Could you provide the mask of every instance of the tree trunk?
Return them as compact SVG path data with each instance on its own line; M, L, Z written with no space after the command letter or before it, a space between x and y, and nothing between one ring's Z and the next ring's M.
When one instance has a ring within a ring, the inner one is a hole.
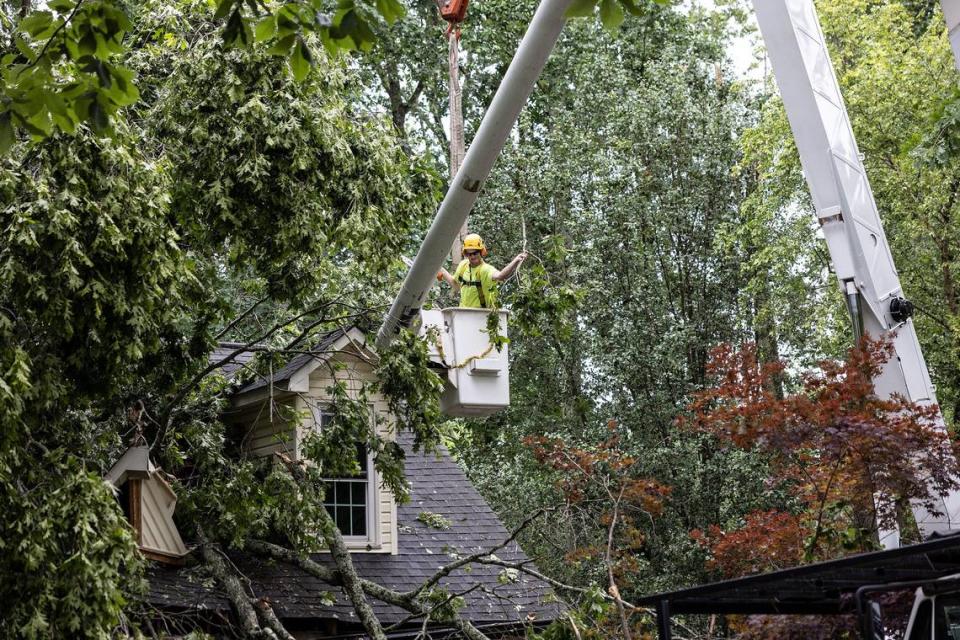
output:
M449 109L450 143L450 181L451 187L465 155L465 147L461 89L459 78L459 36L456 32L448 35L449 49ZM462 252L463 240L467 234L468 222L466 218L451 248L451 259L454 266L458 264L463 258Z

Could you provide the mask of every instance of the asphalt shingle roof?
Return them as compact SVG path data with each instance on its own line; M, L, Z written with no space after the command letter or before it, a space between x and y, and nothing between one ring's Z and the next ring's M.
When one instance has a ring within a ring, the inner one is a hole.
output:
M255 355L255 351L246 351L242 349L247 345L242 343L232 342L220 342L217 347L208 357L208 362L211 364L223 362L225 359L230 358L230 360L225 362L219 367L221 371L228 379L233 377L242 367L252 360ZM232 358L229 357L235 353Z
M329 347L347 333L344 329L335 329L322 336L317 345L311 349L311 353L304 353L296 355L281 368L269 375L262 375L238 389L236 393L243 393L288 380L298 371L310 363L313 359L324 360L329 356ZM257 351L245 350L246 343L230 342L220 342L208 357L208 362L212 364L221 362L230 357L219 369L229 380L256 356Z
M315 359L323 360L330 355L328 351L329 347L347 333L344 329L336 329L324 335L316 346L309 353L299 354L291 359L285 366L276 371L270 376L261 376L239 389L237 393L243 393L265 387L272 383L273 384L288 380L298 371Z
M421 584L441 567L453 561L453 554L465 555L490 549L506 540L509 534L491 509L444 449L438 456L413 453L409 437L401 436L400 441L407 453L406 470L411 485L411 502L398 506L398 554L353 553L353 560L361 576L398 590L408 590ZM501 567L474 565L457 570L439 583L450 593L466 590L479 583L484 587L466 595L461 615L477 625L553 619L559 614L558 605L551 599L549 585L522 572L515 582L500 580ZM238 554L233 560L242 573L249 578L255 596L269 598L281 619L337 619L356 623L356 614L342 592L295 567ZM149 601L157 606L206 610L227 610L230 605L210 579L194 569L175 569L157 566L151 570ZM397 608L372 599L372 604L380 620L386 625L402 621L409 614ZM515 542L495 553L496 557L509 562L530 562ZM448 530L435 529L416 519L423 512L437 513L452 522ZM336 602L332 606L323 603L326 594L334 595ZM329 557L320 553L314 559L329 564Z

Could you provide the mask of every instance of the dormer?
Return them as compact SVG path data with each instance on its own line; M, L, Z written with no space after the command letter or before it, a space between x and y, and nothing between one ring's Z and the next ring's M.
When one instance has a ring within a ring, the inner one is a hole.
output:
M302 443L311 432L322 430L331 417L329 388L337 381L343 382L349 393L356 397L362 386L375 380L374 365L377 356L367 347L365 335L356 328L331 332L309 353L297 355L281 368L241 387L231 398L232 407L226 418L240 431L241 447L250 454L261 457L281 453L300 460ZM359 446L357 455L361 473L353 477L330 477L327 482L325 505L340 529L348 548L356 552L397 553L397 528L396 505L391 492L383 487L373 466L372 456ZM367 397L381 437L394 439L393 420L388 411L386 399L378 393L369 393Z
M173 520L173 515L177 499L173 489L163 476L163 472L154 466L149 457L149 448L143 443L130 446L108 472L104 478L117 492L121 507L135 532L139 549L146 557L163 562L178 564L188 552Z

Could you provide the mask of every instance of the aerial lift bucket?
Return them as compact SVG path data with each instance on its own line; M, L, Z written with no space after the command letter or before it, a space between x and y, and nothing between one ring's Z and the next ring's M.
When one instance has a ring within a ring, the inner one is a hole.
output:
M420 335L427 340L431 360L445 372L445 388L440 400L441 410L448 415L462 417L477 417L490 415L509 406L509 347L504 343L498 350L491 342L487 327L489 313L499 314L498 332L506 338L508 313L504 310L491 310L475 308L453 307L440 310L421 310Z

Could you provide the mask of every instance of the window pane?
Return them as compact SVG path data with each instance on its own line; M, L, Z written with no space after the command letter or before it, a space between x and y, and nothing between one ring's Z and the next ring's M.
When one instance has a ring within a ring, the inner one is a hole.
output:
M359 473L352 475L339 476L327 475L331 478L368 478L368 458L365 445L361 444L357 444L357 451L355 460L357 461L359 469Z
M366 446L361 443L357 443L357 459L360 470L358 477L366 478L368 473L367 465L368 465Z
M366 482L352 482L352 496L351 504L358 505L362 505L366 503Z
M366 511L365 507L351 507L352 517L352 522L351 524L353 535L367 535L366 526Z
M350 508L345 506L335 506L336 513L335 520L343 535L353 535L350 525L351 525L350 512Z
M367 450L364 444L358 443L356 447L357 460L360 467L360 473L346 477L330 477L325 480L325 496L324 503L333 520L344 536L368 536L367 518L369 505L367 504L370 478Z
M938 597L936 601L938 612L935 627L936 638L942 637L951 640L960 640L960 597L950 594L946 594Z
M346 505L350 503L350 492L349 483L343 482L335 482L335 503L339 505Z

